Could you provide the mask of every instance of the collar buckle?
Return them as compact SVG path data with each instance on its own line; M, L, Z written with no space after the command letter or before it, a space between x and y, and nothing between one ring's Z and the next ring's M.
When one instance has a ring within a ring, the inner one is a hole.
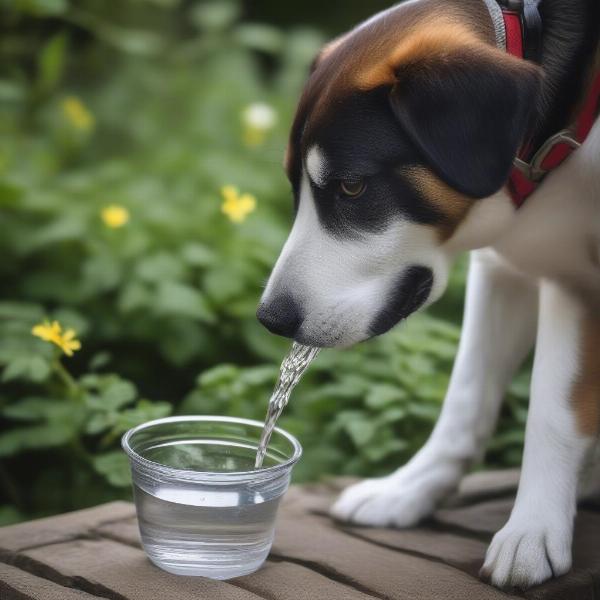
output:
M524 9L524 0L498 0L498 3L506 10L512 12L518 13L522 13Z
M533 156L529 162L527 162L518 157L514 158L513 165L529 180L536 183L540 182L551 168L544 168L543 163L553 149L559 144L564 144L576 151L582 144L574 138L572 133L569 129L565 129L558 132L547 139Z

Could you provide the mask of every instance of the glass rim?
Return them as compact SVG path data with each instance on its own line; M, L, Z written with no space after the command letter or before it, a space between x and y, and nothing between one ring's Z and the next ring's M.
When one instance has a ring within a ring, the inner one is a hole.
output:
M290 469L300 458L302 454L302 446L294 436L281 428L275 427L273 432L282 436L291 443L293 450L292 456L283 462L269 467L244 471L219 472L215 471L198 471L168 466L146 458L133 449L130 443L132 437L137 433L142 430L165 424L183 422L206 422L233 423L257 427L262 429L264 423L256 420L237 417L210 415L184 415L160 418L145 422L130 429L124 433L121 439L121 446L132 462L136 463L152 471L178 478L193 480L208 480L225 482L226 481L259 478L269 478Z

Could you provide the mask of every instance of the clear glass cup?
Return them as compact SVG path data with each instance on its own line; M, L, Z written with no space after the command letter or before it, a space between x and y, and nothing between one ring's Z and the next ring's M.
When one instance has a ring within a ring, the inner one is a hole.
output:
M239 418L211 416L184 416L159 419L142 424L128 431L122 438L122 445L130 460L135 500L142 544L150 560L159 567L174 574L204 576L216 579L228 579L253 572L262 565L271 548L278 505L289 484L292 468L301 456L301 446L295 438L279 428L275 429L262 469L254 470L254 462L263 423Z

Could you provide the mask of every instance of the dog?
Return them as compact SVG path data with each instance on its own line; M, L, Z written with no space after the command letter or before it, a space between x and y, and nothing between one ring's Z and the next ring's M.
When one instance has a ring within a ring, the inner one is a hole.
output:
M441 415L426 445L404 466L386 477L366 480L346 489L331 510L334 518L363 525L409 527L426 518L457 485L470 466L481 459L496 422L506 386L536 343L524 455L518 493L509 520L491 541L481 573L496 586L527 588L570 570L573 525L582 472L597 445L600 423L600 121L589 99L600 65L600 10L596 0L508 0L504 6L497 0L409 0L382 12L326 45L316 58L298 105L284 162L295 200L295 221L266 286L256 316L271 331L311 346L344 347L384 333L415 311L431 304L444 293L452 260L461 253L471 252L462 336ZM582 140L569 137L586 100L588 124ZM543 160L555 152L563 155L548 173Z

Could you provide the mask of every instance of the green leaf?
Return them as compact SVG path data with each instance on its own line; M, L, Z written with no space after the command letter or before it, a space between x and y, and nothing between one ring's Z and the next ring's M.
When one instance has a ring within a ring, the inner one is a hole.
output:
M381 461L391 455L403 452L407 449L408 443L404 440L396 438L392 438L377 442L377 444L369 444L364 447L365 456L371 461L375 463Z
M113 432L116 435L126 431L129 429L145 422L165 417L172 413L172 405L166 402L153 402L146 400L140 400L135 407L125 410L118 414Z
M215 304L222 304L226 306L232 299L244 293L246 286L243 277L232 276L231 272L221 267L215 267L207 272L203 279L203 289Z
M155 309L161 314L179 316L186 316L203 322L212 323L215 321L215 315L204 297L199 290L185 284L170 282L164 282L159 285L157 296L155 303Z
M206 267L215 263L219 259L216 253L208 247L198 243L190 242L185 245L181 250L181 255L185 262L194 267Z
M151 304L150 291L147 286L137 281L132 281L123 285L118 302L118 306L121 311L126 314L146 307Z
M117 379L113 379L102 391L101 398L107 406L113 409L117 409L133 401L137 395L137 391L134 385L128 381Z
M239 43L251 49L275 54L281 51L284 41L284 35L280 30L272 26L254 23L246 23L239 26L235 31L234 38Z
M191 11L191 20L197 27L207 30L222 30L228 27L236 21L240 15L241 9L239 3L231 0L214 0L200 4L196 4Z
M248 385L253 386L261 386L265 384L273 385L274 384L278 374L278 369L274 366L261 366L257 367L247 368L240 373L239 380Z
M400 387L386 384L381 384L371 388L365 399L365 403L369 408L378 409L385 407L390 404L395 404L406 400L407 396L406 391Z
M377 421L380 423L385 424L394 422L402 420L407 416L408 412L406 408L402 407L393 407L389 408L379 415Z
M428 404L419 404L415 403L408 407L408 412L412 415L421 419L428 421L435 422L439 414L439 407Z
M14 506L10 505L0 505L0 527L2 527L17 523L26 519L26 516Z
M230 383L239 377L239 370L236 366L228 364L222 364L205 371L198 376L197 382L201 387L206 388L216 387L225 383Z
M109 20L105 20L90 12L79 11L72 16L73 20L81 26L93 31L98 38L111 45L125 52L146 56L157 54L164 49L164 41L161 36L152 31L123 27Z
M338 413L332 426L333 431L341 429L348 434L356 446L361 446L369 442L376 430L376 423L368 419L368 414L363 411L355 410L346 410Z
M97 412L92 415L84 426L84 430L87 434L96 435L113 427L117 420L117 413L113 412Z
M5 179L0 179L0 207L8 208L17 205L23 194L23 189L18 185ZM0 100L2 95L2 90L0 85Z
M89 369L92 371L96 371L101 369L106 366L110 363L112 357L110 353L105 351L101 351L93 355L89 362Z
M518 397L518 398L527 399L529 398L530 388L530 377L528 373L517 376L511 384L509 389L510 393Z
M92 256L83 264L82 275L86 292L92 295L108 291L114 289L122 281L122 266L116 258L106 255Z
M94 457L93 462L93 466L94 470L105 478L107 482L116 487L128 487L131 483L131 472L128 458L124 452L120 451L112 451Z
M0 102L7 102L15 103L24 101L26 97L26 90L25 86L18 82L5 79L0 79ZM1 193L0 195L0 203L1 201Z
M1 434L0 435L0 457L14 455L25 450L31 450L61 446L67 444L74 436L76 432L72 423L64 422L52 422L54 423L22 428L16 428Z
M2 381L6 382L17 379L26 380L38 383L45 381L51 373L51 365L45 358L35 355L29 356L17 356L7 364L2 374Z
M81 378L80 383L91 393L86 396L86 403L90 408L104 412L109 412L114 411L134 401L137 395L136 387L128 381L124 380L117 376L112 375L87 375Z
M523 429L516 429L503 432L496 435L489 445L489 450L497 450L497 449L512 445L521 445L524 443L525 433Z
M26 397L13 404L6 406L1 411L1 415L11 419L28 421L43 420L61 420L69 415L75 408L71 401L48 398L36 397Z
M60 15L66 12L69 6L68 0L16 0L16 5L18 9L36 16L45 17L52 17Z
M36 304L25 302L0 302L0 319L21 320L29 322L29 326L30 326L43 318L44 312L40 306Z
M66 33L62 32L53 36L42 49L38 59L38 76L37 83L39 90L43 93L47 93L53 90L60 81L64 68L67 43Z
M68 213L59 216L49 224L39 227L31 234L27 240L23 240L21 247L25 253L37 251L45 247L51 246L60 242L81 240L86 234L84 223L78 217Z
M139 279L145 282L152 283L160 283L164 281L174 281L180 279L184 276L185 271L180 258L172 254L165 252L159 252L146 256L140 257L136 267L135 272Z

